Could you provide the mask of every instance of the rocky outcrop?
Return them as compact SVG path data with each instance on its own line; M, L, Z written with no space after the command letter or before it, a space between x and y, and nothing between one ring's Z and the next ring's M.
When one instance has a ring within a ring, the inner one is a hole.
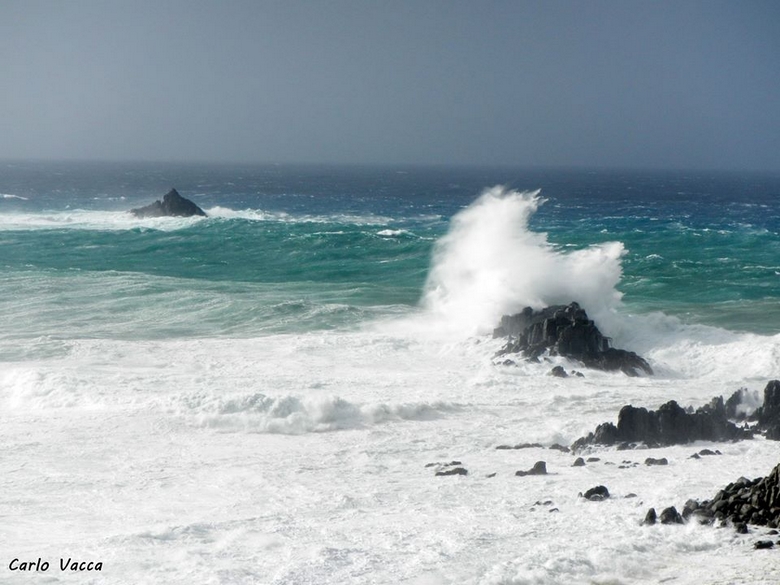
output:
M426 464L425 468L434 467L435 469L435 476L463 476L468 475L468 470L461 466L461 461L450 461L452 462L445 463L435 462Z
M739 531L744 533L748 531L747 525L766 526L773 529L780 526L780 464L765 477L752 480L743 477L728 485L717 493L712 499L701 502L690 500L684 506L682 518L686 520L695 518L704 523L711 523L717 521L730 523ZM646 518L645 523L650 524Z
M521 353L529 360L538 360L542 354L557 355L580 361L587 367L608 371L621 371L630 376L636 376L640 373L653 374L650 365L636 353L610 347L610 339L602 334L584 310L575 301L567 305L559 305L547 307L538 311L528 307L518 314L503 316L499 326L494 330L493 337L510 337L509 341L495 356L517 353Z
M631 448L641 444L651 447L685 444L699 440L720 442L750 439L757 433L764 434L768 440L780 440L780 381L772 380L764 388L764 403L749 416L741 406L746 398L755 402L755 394L745 389L738 390L724 402L723 396L714 398L709 403L695 410L682 408L674 401L667 402L655 411L631 405L624 406L619 412L617 425L610 423L603 423L592 432L574 442L571 449L576 452L590 445L616 446L620 449ZM720 453L706 449L691 457L696 458ZM747 422L741 427L733 423L734 419Z
M651 447L669 445L684 444L699 440L714 441L733 441L752 437L752 432L740 428L728 420L722 397L717 397L707 404L693 412L686 411L673 400L664 404L656 411L630 405L624 406L619 412L617 427L612 423L603 423L585 437L580 438L573 444L572 449L577 452L589 445L618 445L625 448L641 443Z
M780 440L780 381L776 380L771 380L764 389L764 401L762 406L756 411L755 416L758 423L758 429L765 433L767 439L774 440Z
M611 497L607 486L599 485L594 487L587 490L584 494L579 494L583 497L591 501L601 501Z
M179 217L202 216L204 217L208 215L198 206L194 202L181 196L175 189L172 189L164 196L162 201L158 200L151 204L140 208L131 209L129 212L139 218L143 218L173 216Z
M546 462L542 461L537 461L531 469L527 470L522 470L516 471L515 475L517 476L542 475L547 475Z

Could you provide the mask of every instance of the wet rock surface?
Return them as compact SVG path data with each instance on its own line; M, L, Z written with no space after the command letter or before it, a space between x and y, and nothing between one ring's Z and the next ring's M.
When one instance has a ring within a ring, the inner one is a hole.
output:
M624 406L619 412L617 425L610 423L604 423L598 426L595 431L575 441L572 447L575 452L589 445L615 445L626 448L642 443L651 447L655 446L684 444L699 440L708 441L733 441L752 437L752 432L738 427L728 419L722 398L718 397L709 404L691 413L672 400L664 404L655 411L629 405Z
M764 389L764 403L748 418L754 426L737 426L732 416L740 410L740 400L750 393L741 388L725 401L721 396L713 398L709 403L695 410L691 408L684 409L676 401L672 400L662 405L656 411L630 405L623 406L619 412L617 425L608 422L600 425L594 431L574 442L572 451L579 451L590 445L617 445L618 449L629 449L641 444L651 447L684 444L696 441L738 441L752 438L755 433L763 433L769 440L780 440L780 380L771 380ZM704 449L691 457L695 458L720 454L718 450Z
M601 501L610 497L608 487L601 485L588 489L583 495L583 497L591 501Z
M425 464L426 468L435 467L435 476L452 476L461 475L463 476L468 475L468 470L461 466L463 462L454 460L447 463L436 462Z
M709 524L717 521L731 525L740 533L749 533L749 525L766 527L774 529L780 526L780 464L765 477L751 480L743 477L729 484L711 499L700 502L696 500L688 500L685 504L680 522L695 519L702 523ZM671 512L669 518L674 518L673 523L679 523ZM648 524L649 511L644 523Z
M503 316L498 327L494 330L493 337L510 337L509 341L495 356L520 353L528 360L538 360L544 353L561 356L576 360L590 368L608 371L621 371L630 376L653 373L649 364L634 352L614 348L610 346L610 339L604 336L578 303L573 302L568 305L557 305L538 310L527 307L517 314ZM563 377L566 373L561 366L556 366L550 374Z
M547 475L546 462L542 461L537 461L531 469L527 470L522 470L516 471L515 475L518 476L543 475Z

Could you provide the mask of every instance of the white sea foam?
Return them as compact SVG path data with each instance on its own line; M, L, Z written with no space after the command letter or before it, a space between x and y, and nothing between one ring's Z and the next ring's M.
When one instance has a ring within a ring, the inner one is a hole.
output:
M151 229L163 231L171 231L185 228L210 219L201 217L172 217L138 218L126 211L101 211L75 209L71 210L29 213L8 213L0 214L0 230L68 229L112 231L135 229ZM241 219L249 221L292 223L334 223L352 225L385 225L393 223L393 218L371 215L358 215L338 213L327 215L293 214L277 211L265 211L257 209L236 210L218 206L205 210L210 218L225 219Z
M423 300L428 309L462 331L481 332L492 329L502 315L517 312L527 305L536 308L578 300L593 318L605 322L618 306L621 296L616 287L622 274L620 260L624 253L622 243L614 242L568 252L558 250L548 243L545 235L531 231L528 226L529 219L543 202L538 192L517 192L495 187L484 192L478 200L452 218L451 227L447 235L437 242Z
M714 327L685 324L677 318L660 313L631 315L622 304L618 287L621 276L621 258L625 252L621 243L614 242L577 250L561 250L549 244L545 234L531 231L528 220L543 202L538 192L517 192L494 187L453 218L450 230L436 245L422 303L425 311L397 330L447 338L455 333L461 336L492 331L502 315L517 312L526 306L538 307L578 301L604 333L612 338L615 346L630 349L646 356L661 377L713 380L734 385L743 380L758 382L774 376L780 367L780 337L736 333Z
M58 558L61 552L105 560L102 582L117 584L144 582L190 583L215 574L214 582L332 583L358 585L365 582L471 584L620 582L630 585L671 578L692 585L697 574L690 566L714 565L726 580L777 576L770 557L757 555L731 531L702 527L639 526L648 507L680 506L689 497L708 497L741 475L752 477L767 473L777 461L775 446L764 440L716 446L724 455L695 461L688 456L703 445L654 449L652 456L669 458L669 466L617 469L623 458L641 462L647 453L598 451L601 461L573 469L571 455L547 449L495 450L497 444L570 442L616 414L625 402L654 407L670 399L700 404L729 389L724 381L664 378L629 379L623 375L587 371L585 378L556 379L545 375L551 364L493 367L490 358L499 340L463 337L445 340L395 333L379 325L366 330L266 336L250 339L182 339L152 342L90 339L70 340L67 355L5 363L0 378L1 431L6 472L0 512L13 515L22 496L26 507L40 511L22 524L0 524L0 542L8 542L11 557L30 555ZM458 460L470 473L463 477L435 477L436 463ZM614 495L603 503L584 502L577 494L601 483ZM518 478L513 474L539 460L546 460L549 476Z
M760 439L732 444L697 444L630 453L598 448L599 461L575 469L572 455L544 448L496 450L502 443L569 443L604 421L615 421L620 407L628 403L654 408L671 399L696 406L746 385L753 397L780 368L778 337L738 334L715 328L689 326L665 315L628 315L617 294L622 248L618 244L571 252L558 250L526 228L540 200L532 194L495 192L461 215L437 251L424 307L362 328L237 338L121 339L118 321L113 339L100 338L114 321L64 331L56 317L48 329L66 339L38 338L47 318L42 306L38 321L6 311L0 347L19 347L4 354L0 375L0 441L4 446L0 515L19 521L0 523L0 536L11 558L75 556L105 561L101 583L262 583L506 585L519 584L778 582L780 574L774 551L752 551L752 541L763 536L699 526L639 526L648 507L680 506L688 498L709 498L735 478L764 476L777 462L777 444ZM497 366L490 359L502 341L471 334L492 327L500 313L531 305L579 300L619 342L648 355L659 375L638 379L596 371L563 380L546 375L554 363L580 368L561 359L550 363ZM436 464L457 460L470 472L465 477L435 477ZM607 485L613 497L597 504L576 495L599 484ZM646 455L669 458L669 466L618 468L624 458L641 463ZM514 473L539 461L546 461L550 475L518 478ZM723 456L689 459L703 446L721 449ZM172 318L167 304L154 299L159 319ZM144 282L117 277L128 291ZM474 310L479 318L463 319L462 312ZM39 350L53 342L57 351Z
M113 231L136 229L151 229L163 231L171 231L184 228L204 220L200 217L177 217L137 218L128 212L124 211L101 211L74 209L73 210L30 213L10 213L0 214L0 230L57 230L61 229L84 230Z
M267 211L255 209L236 210L220 206L216 206L205 210L211 217L230 219L242 219L250 221L271 221L289 223L336 223L352 225L386 225L393 222L393 218L369 214L362 215L345 213L323 214L319 215L311 214L293 214L281 211Z
M239 430L264 433L297 434L362 428L390 421L413 420L433 420L458 409L458 406L444 402L387 404L383 403L366 404L354 403L336 396L328 396L304 399L297 396L270 397L261 392L228 398L209 395L186 396L183 400L186 415L195 414L198 424L223 430Z
M377 233L378 236L391 238L409 234L408 230L400 229L395 230L391 229L385 229L378 232Z
M8 194L2 193L4 194L0 194L0 195L3 199L7 199L28 200L28 198L26 197L13 194Z

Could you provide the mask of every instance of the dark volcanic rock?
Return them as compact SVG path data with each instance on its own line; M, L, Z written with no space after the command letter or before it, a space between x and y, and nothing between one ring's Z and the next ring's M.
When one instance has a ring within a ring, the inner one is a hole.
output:
M521 443L513 446L503 444L496 447L497 450L515 450L533 448L544 448L540 443Z
M684 523L683 519L674 506L664 509L661 513L659 519L661 524L682 524Z
M550 306L537 311L527 306L521 313L502 317L499 327L494 330L494 337L510 337L509 342L498 352L497 356L514 353L522 353L527 359L537 359L546 352L578 360L588 367L609 371L622 371L628 375L635 376L642 372L652 375L652 369L646 361L635 353L610 347L610 340L601 333L587 314L575 301L567 305Z
M523 471L521 470L515 473L516 476L541 475L547 475L546 462L542 461L537 461L534 465L530 470Z
M559 365L560 366L555 366L549 373L550 375L554 377L566 378L569 376L568 375L563 367Z
M172 189L164 196L162 201L156 201L149 205L139 208L131 209L130 212L137 217L141 218L171 216L185 217L194 216L206 216L205 212L193 202L181 196L175 189Z
M718 397L706 405L691 413L682 408L674 400L664 404L656 411L630 405L624 406L619 413L617 426L611 423L603 423L587 436L578 439L571 448L576 451L593 444L606 445L644 443L650 446L684 444L698 440L715 441L732 441L753 437L751 432L741 429L728 420L722 398Z
M755 414L758 421L758 428L765 433L766 438L772 440L780 440L780 381L776 380L771 380L764 389L764 401L762 406L757 410Z
M650 508L648 511L642 524L645 525L655 525L657 521L657 516L656 512L654 508Z
M682 518L687 521L690 516L700 508L700 504L697 500L689 499L684 505L682 513Z
M435 476L440 476L467 475L468 471L464 468L460 467L455 467L453 468L449 468L436 471Z
M586 464L585 460L581 457L576 458L576 459L572 465L574 467L578 467L585 466Z
M570 448L566 446L557 443L550 445L549 449L554 450L556 450L564 453L568 453L570 452Z
M774 547L774 543L772 541L764 540L759 540L754 543L754 547L756 550L765 549L770 549Z
M693 499L686 502L683 512L683 518L687 519L692 516L698 517L703 523L711 523L717 520L732 524L738 532L746 533L748 524L773 528L780 526L780 464L765 477L752 480L743 477L728 485L711 499L700 503Z
M583 497L591 501L600 501L609 498L610 496L608 489L604 485L600 485L589 489L584 493Z
M663 466L668 465L668 460L665 458L658 458L660 459L652 458L646 458L644 463L648 466Z
M745 406L746 403L757 403L759 397L757 391L751 391L746 388L740 388L731 395L725 402L726 415L730 419L740 421L745 420L748 416L753 414L752 410L749 406Z

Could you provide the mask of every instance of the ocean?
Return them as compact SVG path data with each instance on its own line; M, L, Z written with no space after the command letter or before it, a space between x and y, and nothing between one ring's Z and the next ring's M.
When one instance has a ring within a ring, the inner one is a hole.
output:
M596 449L599 461L573 469L574 455L548 449L555 443L567 445L616 415L624 404L654 408L669 400L696 407L743 387L760 392L780 371L780 176L756 173L539 169L0 162L0 440L4 468L0 482L0 583L392 584L778 583L778 551L753 551L756 535L698 525L641 527L645 511L710 497L736 478L765 476L780 460L779 444L762 438L736 443L701 443L636 452ZM503 343L491 334L502 314L571 301L578 301L616 346L638 352L651 363L656 375L637 378L585 369L583 378L551 378L551 366L580 367L561 358L503 367L493 356ZM159 199L172 187L207 211L209 217L137 219L127 211ZM461 461L469 475L437 478L428 463ZM606 485L614 497L594 504L577 496L595 485ZM102 564L100 571L60 571L59 558ZM647 455L668 457L669 466L620 468L623 461L642 462ZM51 566L35 575L12 568L40 558ZM515 477L541 459L547 462L547 476ZM496 445L537 442L543 447L505 451ZM723 452L719 457L688 458L705 446Z

